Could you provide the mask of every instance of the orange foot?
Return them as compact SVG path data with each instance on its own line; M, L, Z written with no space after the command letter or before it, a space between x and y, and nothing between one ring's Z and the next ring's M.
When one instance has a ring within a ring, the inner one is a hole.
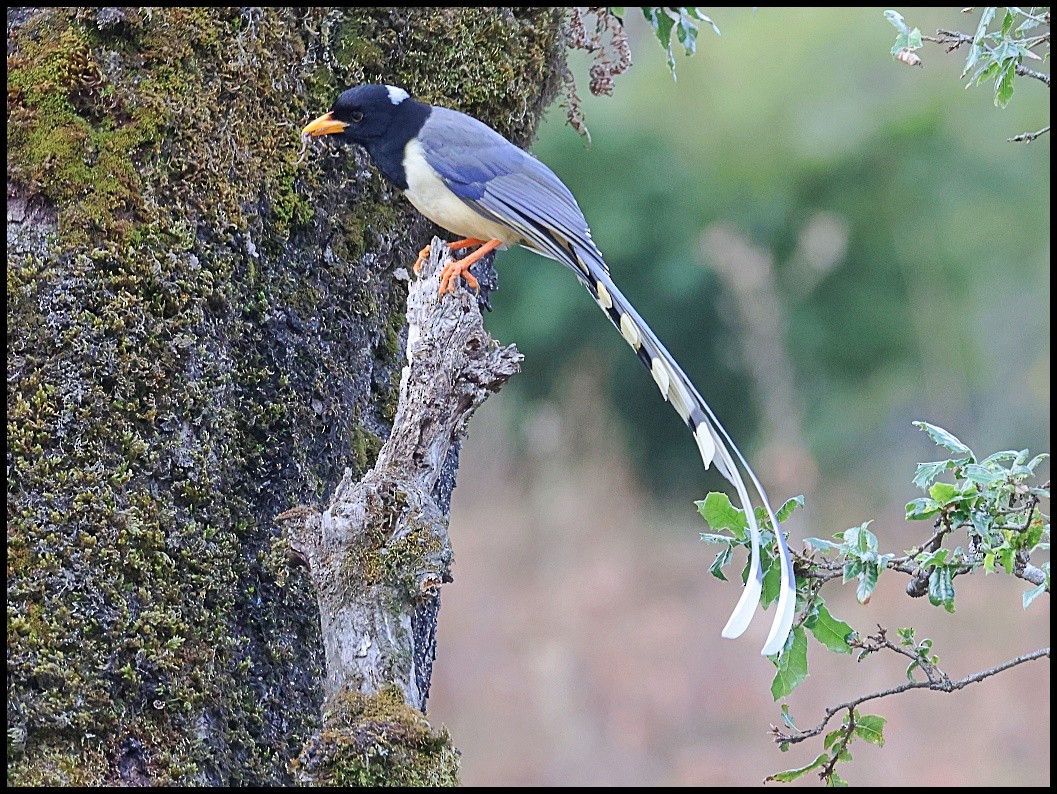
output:
M466 238L454 241L448 244L449 249L453 251L460 250L464 248L483 245L486 241L474 238ZM417 276L420 274L421 268L427 259L431 250L431 245L428 245L419 251L418 257L412 268Z
M484 241L473 238L468 238L449 243L449 248L454 251L473 246L480 246L477 250L460 260L451 260L446 263L440 272L439 283L439 295L455 291L458 277L462 277L472 289L479 292L480 286L478 280L469 272L469 268L484 256L502 245L502 241L495 239ZM420 251L419 257L414 266L414 270L417 274L429 253L429 246Z

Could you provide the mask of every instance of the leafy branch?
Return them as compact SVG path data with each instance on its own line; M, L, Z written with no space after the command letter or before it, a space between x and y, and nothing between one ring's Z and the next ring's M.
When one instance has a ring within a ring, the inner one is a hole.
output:
M899 629L901 640L899 646L888 639L886 629L878 625L878 632L864 640L850 638L849 646L860 649L860 660L873 653L886 649L912 659L907 671L907 683L871 693L825 709L825 715L818 724L808 730L797 730L785 709L783 715L786 726L792 730L788 734L772 724L771 731L775 741L784 752L792 745L820 735L835 715L846 712L842 726L824 738L824 752L808 765L769 776L766 781L789 782L819 768L819 777L829 785L846 785L835 771L836 764L853 760L847 748L853 739L860 738L883 747L885 718L875 715L861 715L857 708L863 703L917 689L953 692L1030 661L1050 656L1050 647L1042 648L954 681L938 667L938 657L931 655L931 640L915 643L913 629ZM925 673L925 681L914 680L913 675L917 668Z
M1050 75L1024 65L1025 60L1044 61L1049 59L1050 39L1050 12L1048 8L1006 8L997 28L990 27L997 17L998 7L983 7L976 31L973 35L939 28L934 36L923 35L919 28L910 28L902 15L893 10L885 10L885 18L899 31L891 51L896 60L910 66L923 66L923 61L918 52L926 42L938 44L949 54L965 46L968 52L962 78L968 76L967 87L994 81L994 105L1005 108L1013 96L1016 77L1028 77L1050 87ZM1050 131L1047 125L1036 132L1026 132L1008 139L1012 142L1030 142ZM975 8L965 8L964 13L973 12Z
M1049 560L1040 564L1032 558L1049 550L1050 519L1039 507L1049 496L1049 482L1035 485L1037 468L1049 455L1030 456L1028 450L998 452L982 458L947 430L924 422L913 423L949 454L941 460L919 464L912 482L928 495L906 503L907 521L932 520L932 531L924 541L900 554L883 551L869 521L833 535L833 539L807 538L808 551L793 556L798 582L798 615L785 649L773 658L777 670L770 690L776 701L789 696L808 676L807 654L809 634L829 652L848 654L858 651L859 662L882 650L908 657L907 682L829 708L819 725L804 731L797 729L786 705L781 706L786 731L772 728L781 750L821 734L835 715L845 713L842 725L825 736L824 751L806 766L773 775L767 779L786 783L814 770L830 785L847 785L835 771L838 763L852 760L849 745L858 738L882 746L885 718L858 713L860 704L914 689L952 692L1023 663L1050 655L1047 647L955 681L940 669L930 639L916 640L914 628L898 629L899 643L890 640L884 627L864 639L849 624L830 614L821 593L824 584L836 579L855 585L857 601L868 604L884 571L900 572L910 577L905 591L912 597L927 596L932 605L955 611L955 578L972 573L1005 573L1033 584L1021 597L1026 610L1039 595L1050 592ZM749 546L746 517L724 494L711 493L697 507L714 532L701 534L704 541L722 546L711 568L712 575L725 580L724 568L733 560L735 548ZM766 607L777 599L780 576L773 531L761 509L756 514L764 533L762 604ZM805 502L801 496L788 500L776 514L780 523ZM941 482L943 475L950 475L954 483Z

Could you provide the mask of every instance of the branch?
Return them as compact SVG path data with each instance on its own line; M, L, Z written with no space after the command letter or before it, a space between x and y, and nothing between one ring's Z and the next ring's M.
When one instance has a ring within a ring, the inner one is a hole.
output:
M1031 142L1043 135L1049 133L1050 129L1050 125L1048 125L1043 128L1035 132L1026 132L1009 139L1009 142Z
M307 564L317 590L327 665L325 693L330 698L344 689L370 694L393 682L403 690L409 704L424 709L426 694L413 670L415 657L411 623L423 599L436 598L440 584L450 580L451 552L447 534L447 517L434 492L452 446L466 434L466 422L477 407L518 371L521 356L514 347L499 348L484 330L481 314L473 294L463 289L439 298L437 270L451 254L441 240L435 239L422 277L410 284L407 313L407 352L409 363L402 372L399 400L392 431L371 470L357 483L348 468L325 512L301 512L288 531L292 548Z
M1018 76L1023 76L1032 78L1041 81L1049 88L1051 82L1051 78L1049 74L1042 73L1019 64L1013 69Z
M436 237L421 278L411 283L408 299L407 365L402 374L399 400L392 431L371 470L357 483L348 468L326 509L300 506L279 515L292 551L309 569L318 600L326 666L323 712L324 730L313 735L302 750L299 769L307 781L322 779L320 770L339 764L348 754L370 756L365 744L380 752L400 742L409 753L429 746L447 771L458 760L445 731L432 733L424 718L433 654L440 585L451 580L452 552L448 535L447 495L457 462L458 447L473 411L518 371L522 355L512 346L501 348L486 334L475 295L464 289L438 297L438 269L452 254Z
M1024 663L1045 657L1050 658L1050 647L1042 648L1006 661L996 666L973 674L959 680L952 681L945 673L931 665L924 664L922 659L917 655L910 653L887 640L882 629L881 634L870 637L875 644L870 650L888 648L917 661L929 679L925 681L912 681L893 687L868 694L826 709L826 716L813 728L793 734L786 734L772 724L772 733L776 742L798 743L822 733L833 716L845 710L851 711L863 703L916 689L924 689L946 692L953 692Z
M946 47L946 51L949 53L957 49L964 44L971 44L975 41L974 37L960 32L943 29L938 29L936 37L923 35L922 40L939 44ZM1040 81L1050 88L1051 76L1018 64L1015 68L1015 73L1019 76L1029 77ZM1035 46L1049 41L1049 34L1027 41L1024 46Z

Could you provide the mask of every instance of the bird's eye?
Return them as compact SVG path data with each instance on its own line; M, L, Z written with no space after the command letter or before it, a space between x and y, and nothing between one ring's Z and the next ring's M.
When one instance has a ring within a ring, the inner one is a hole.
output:
M350 118L352 122L357 123L362 121L364 117L363 113L359 111L354 111L350 114Z

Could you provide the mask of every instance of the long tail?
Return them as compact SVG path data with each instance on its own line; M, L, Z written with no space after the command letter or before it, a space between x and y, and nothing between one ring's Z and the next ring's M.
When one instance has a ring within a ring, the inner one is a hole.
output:
M781 564L781 586L775 617L761 654L768 656L780 652L785 644L795 616L796 585L791 558L781 528L764 489L756 475L715 414L671 355L613 282L604 262L593 245L588 248L573 246L576 261L572 262L565 256L555 257L573 269L611 321L651 373L664 398L671 403L693 434L706 469L713 463L724 477L734 486L748 521L751 541L751 559L748 579L741 597L722 632L722 637L733 638L740 636L748 626L760 601L763 576L760 561L760 531L746 485L738 465L744 469L757 493L775 531Z

